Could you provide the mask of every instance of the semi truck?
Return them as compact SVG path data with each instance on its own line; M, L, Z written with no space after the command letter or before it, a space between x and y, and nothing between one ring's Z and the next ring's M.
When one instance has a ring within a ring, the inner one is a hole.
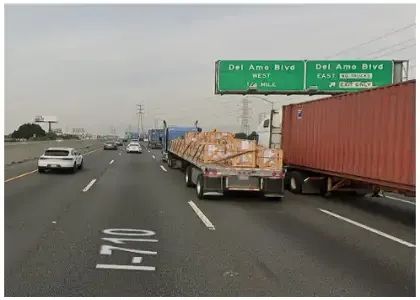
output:
M256 167L248 167L227 165L217 161L209 163L204 163L199 159L186 155L184 151L176 150L171 143L170 147L164 146L167 152L166 160L169 168L183 170L185 178L185 185L188 187L195 187L197 199L207 199L213 196L222 196L229 191L240 191L255 192L265 198L269 198L275 200L281 200L284 195L284 187L283 183L285 174L285 170L281 167L277 169L267 169ZM203 143L201 149L207 146L204 151L208 150L214 145L207 145ZM183 144L185 150L190 145L186 142ZM197 153L195 149L193 152Z
M281 110L272 110L269 116L258 126L259 144L266 147L283 149L286 171L285 185L292 193L318 193L327 197L337 191L345 191L360 196L371 193L376 197L381 190L415 196L415 105L416 79L394 85L338 95L326 98L283 106Z
M159 139L162 145L162 151L161 149L162 156L161 160L164 162L167 162L168 166L171 167L173 163L172 155L171 154L169 150L170 142L175 139L180 138L182 138L186 132L194 131L201 132L202 130L201 128L196 125L197 126L167 126L167 124L165 120L164 123L163 135Z
M162 142L161 142L163 137L164 129L149 129L148 132L148 148L154 149L158 149L162 148Z

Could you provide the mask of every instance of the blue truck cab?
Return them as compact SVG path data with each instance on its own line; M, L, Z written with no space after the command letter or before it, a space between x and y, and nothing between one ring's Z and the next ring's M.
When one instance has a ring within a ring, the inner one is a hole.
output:
M201 132L202 130L201 128L193 126L169 126L164 128L164 130L162 140L162 161L163 161L167 162L168 158L168 149L171 141L178 138L182 138L186 132Z

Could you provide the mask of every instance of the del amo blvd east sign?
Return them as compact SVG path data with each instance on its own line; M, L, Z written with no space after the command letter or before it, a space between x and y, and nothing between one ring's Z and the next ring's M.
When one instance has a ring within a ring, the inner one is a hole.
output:
M344 92L372 88L389 85L393 83L393 61L306 61L306 80L305 84L307 88L314 86L318 87L318 90L329 92Z
M216 61L216 71L215 94L333 94L370 88L392 84L394 76L394 61L388 61L285 61L247 61L230 60L228 61Z

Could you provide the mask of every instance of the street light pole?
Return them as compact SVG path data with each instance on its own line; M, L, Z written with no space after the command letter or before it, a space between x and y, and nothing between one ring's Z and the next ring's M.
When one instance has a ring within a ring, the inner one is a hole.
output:
M249 97L257 98L266 102L270 104L271 104L271 110L274 110L274 102L273 102L262 97L251 95L246 96Z

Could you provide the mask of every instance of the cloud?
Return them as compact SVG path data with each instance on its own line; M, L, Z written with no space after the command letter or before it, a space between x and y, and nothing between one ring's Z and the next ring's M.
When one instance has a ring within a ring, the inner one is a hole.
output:
M154 113L180 121L195 118L208 125L238 126L237 115L240 96L214 96L214 62L219 59L320 59L415 21L414 5L332 5L224 6L182 5L171 6L95 5L49 5L33 6L25 5L13 6L7 5L6 12L6 130L10 131L36 114L57 115L63 126L84 127L91 131L108 132L110 125L118 123L122 129L129 122L136 124L135 105L140 102L145 105L147 126L153 125ZM413 31L407 32L339 57L348 58L362 55L415 35ZM253 99L255 127L259 113L270 108L266 104ZM291 97L272 97L282 103L290 102ZM375 22L371 20L387 20L387 22Z

